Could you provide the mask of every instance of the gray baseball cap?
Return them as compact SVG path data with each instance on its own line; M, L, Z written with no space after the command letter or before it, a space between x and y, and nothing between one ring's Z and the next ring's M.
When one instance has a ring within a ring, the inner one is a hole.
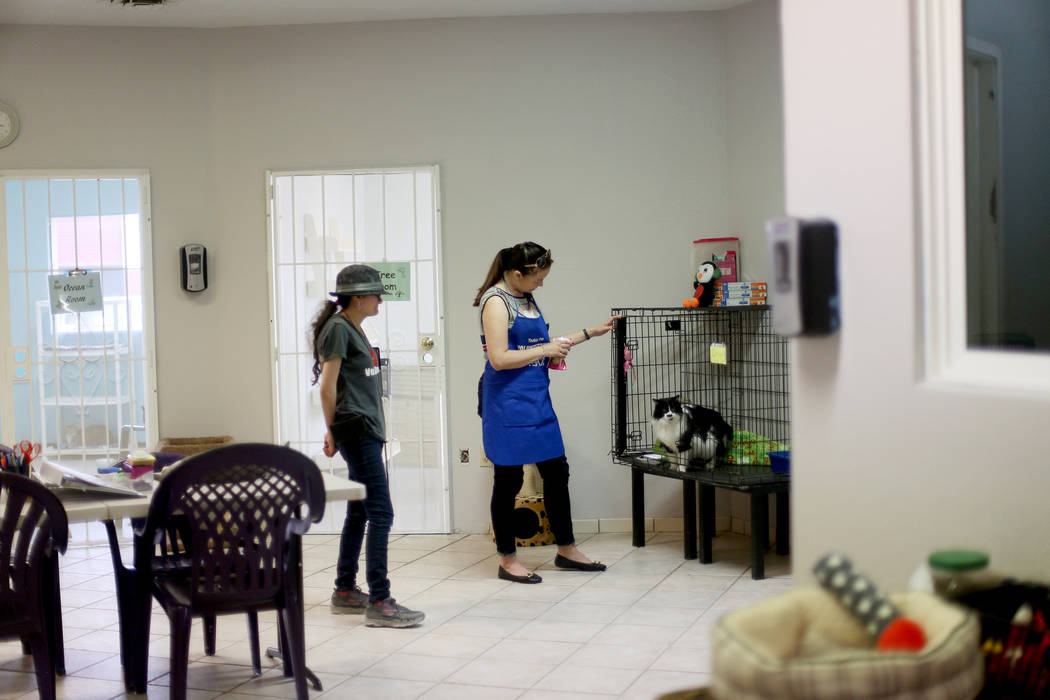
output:
M353 295L358 296L378 294L383 294L384 290L379 271L369 266L361 264L354 264L344 267L338 274L336 280L336 289L329 295Z

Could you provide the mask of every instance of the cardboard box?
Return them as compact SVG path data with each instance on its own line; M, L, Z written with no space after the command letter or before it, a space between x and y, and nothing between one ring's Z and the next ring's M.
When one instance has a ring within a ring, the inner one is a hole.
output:
M193 455L235 442L231 435L222 436L175 438L162 437L158 443L155 451L172 453L187 456Z
M694 275L701 262L715 260L722 272L718 282L724 283L737 281L740 277L739 237L718 237L693 240L693 267Z

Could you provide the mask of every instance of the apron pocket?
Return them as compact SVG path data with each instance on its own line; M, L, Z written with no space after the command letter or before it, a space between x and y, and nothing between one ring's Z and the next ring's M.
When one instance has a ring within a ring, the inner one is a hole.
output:
M504 390L502 407L503 425L507 427L525 427L536 426L550 421L555 417L548 393L542 385L534 385L530 387L523 387L509 386Z

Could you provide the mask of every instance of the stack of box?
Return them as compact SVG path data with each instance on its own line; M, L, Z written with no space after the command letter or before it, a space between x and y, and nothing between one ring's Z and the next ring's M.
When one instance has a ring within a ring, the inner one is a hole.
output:
M761 305L767 304L767 282L716 282L713 306L738 306Z

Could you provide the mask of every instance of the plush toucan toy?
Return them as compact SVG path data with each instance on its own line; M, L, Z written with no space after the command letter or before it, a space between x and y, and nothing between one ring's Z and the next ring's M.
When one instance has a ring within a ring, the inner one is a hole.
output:
M716 263L712 261L705 261L699 265L698 271L693 282L694 290L693 297L683 300L682 305L687 308L707 307L712 305L715 294L715 281L721 277L721 271Z

